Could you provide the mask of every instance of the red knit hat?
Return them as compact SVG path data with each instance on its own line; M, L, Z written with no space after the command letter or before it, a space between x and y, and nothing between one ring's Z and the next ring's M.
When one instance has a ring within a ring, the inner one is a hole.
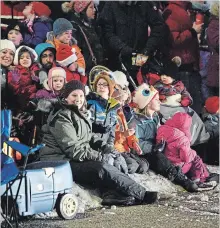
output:
M66 44L60 44L57 50L56 55L56 61L62 66L67 66L76 61L77 59L77 57L75 53L75 48L73 48L70 46Z
M51 11L48 6L41 2L33 2L29 3L32 4L32 9L37 16L45 16L49 17L51 13Z
M213 97L209 97L206 101L205 103L205 107L208 113L209 112L211 114L216 114L219 109L219 97L217 96L211 96Z
M74 3L74 10L76 13L80 13L89 5L91 1L81 1L75 0Z

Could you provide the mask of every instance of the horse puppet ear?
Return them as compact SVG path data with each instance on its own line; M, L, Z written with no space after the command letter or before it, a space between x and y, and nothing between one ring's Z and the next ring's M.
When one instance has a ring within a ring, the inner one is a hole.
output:
M176 57L173 57L171 61L174 62L179 68L181 66L182 62L181 58L178 56L174 56Z

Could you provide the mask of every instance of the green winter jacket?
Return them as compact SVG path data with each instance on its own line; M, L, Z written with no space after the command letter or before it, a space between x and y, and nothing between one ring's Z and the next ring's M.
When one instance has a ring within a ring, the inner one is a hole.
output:
M75 105L60 104L56 104L56 106L49 116L47 122L47 124L43 126L42 130L44 134L43 137L43 143L47 145L40 150L40 160L71 160L80 162L84 161L88 161L92 160L101 161L102 159L101 149L105 144L102 140L92 133L91 124L89 118L88 113L82 114Z

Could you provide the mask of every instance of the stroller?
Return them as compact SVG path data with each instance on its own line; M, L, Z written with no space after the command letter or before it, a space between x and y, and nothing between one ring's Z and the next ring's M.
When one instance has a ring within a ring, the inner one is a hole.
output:
M18 227L18 221L19 217L37 214L51 211L55 208L59 216L63 219L71 219L75 217L78 207L78 202L75 196L71 192L73 185L71 169L68 161L43 161L27 164L28 158L29 155L34 153L43 147L45 145L42 144L32 147L13 141L7 141L10 135L11 123L11 110L1 110L1 122L2 130L1 128L2 146L4 141L8 147L10 147L21 153L25 157L24 164L20 167L17 166L13 158L8 156L7 151L1 152L1 185L0 189L2 204L1 203L2 208L1 215L5 221L3 221L3 227L12 227L12 221L15 222L16 227ZM65 175L65 179L63 179L63 175Z

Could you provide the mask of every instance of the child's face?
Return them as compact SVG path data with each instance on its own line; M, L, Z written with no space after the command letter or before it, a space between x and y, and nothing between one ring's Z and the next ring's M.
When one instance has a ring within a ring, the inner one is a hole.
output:
M172 82L175 80L171 77L166 75L161 75L161 79L162 83L167 85L172 84Z
M102 97L106 99L108 99L109 95L109 87L108 82L104 79L101 78L97 83L97 87L96 89L98 94Z
M73 91L68 95L68 97L66 99L67 103L71 105L72 104L73 104L77 106L79 110L82 108L85 101L85 96L83 91L78 89Z
M10 32L9 30L8 36L8 40L11 40L14 44L16 46L20 45L20 43L21 43L23 39L21 33L19 31L15 30L11 30Z
M32 62L30 54L31 53L25 52L20 56L19 63L20 65L26 68L29 68L31 66Z
M66 31L61 34L57 36L57 38L60 42L65 44L69 44L72 38L72 30L68 30Z
M26 6L23 11L23 15L27 17L28 15L32 14L32 4L30 4Z
M147 105L150 110L157 112L160 110L160 105L161 103L159 99L159 94L157 93L155 97L151 100L149 104Z
M6 48L0 51L0 64L5 67L9 67L12 63L14 58L14 52L11 50Z
M59 91L63 88L64 84L65 81L63 77L59 76L55 77L52 78L52 83L54 91Z

